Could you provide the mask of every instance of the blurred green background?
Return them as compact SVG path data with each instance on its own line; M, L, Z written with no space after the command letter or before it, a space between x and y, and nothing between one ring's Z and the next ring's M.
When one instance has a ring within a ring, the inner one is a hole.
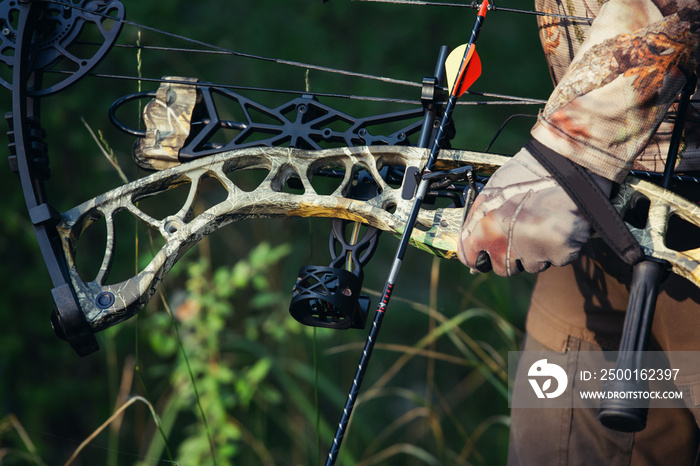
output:
M128 398L139 394L150 402L162 425L158 430L147 404L137 401L88 444L73 465L202 464L216 464L321 464L328 450L367 332L316 330L301 327L287 315L290 291L302 264L328 264L328 219L248 220L224 228L192 249L166 278L164 300L158 294L138 317L97 335L102 350L82 359L54 335L49 325L51 284L37 248L17 179L5 164L0 171L3 205L0 226L0 464L61 464ZM501 376L508 349L517 351L533 277L472 276L458 261L437 260L418 250L409 250L338 464L504 464L508 432L507 385ZM125 2L128 20L233 50L418 82L433 71L440 45L457 46L467 40L476 12L466 8L381 4L342 0L214 1ZM133 138L113 128L106 115L112 101L138 89L135 81L89 77L60 94L44 99L42 116L50 152L52 177L47 186L52 204L61 212L123 183L91 137L82 120L102 135L130 180L146 175L130 159ZM190 76L222 84L304 90L306 69L236 57L143 50L139 61L135 48L115 48L99 67L98 72L143 77ZM473 90L545 99L552 88L532 16L497 11L488 14L478 45L484 71ZM457 134L452 147L483 151L503 121L512 113L537 113L538 107L461 105L455 113ZM307 77L311 91L419 100L420 90L312 70ZM149 254L148 236L127 220L119 232L115 276L128 277ZM398 241L383 234L378 252L365 270L365 290L376 304ZM200 48L193 44L127 24L118 44ZM406 105L323 98L322 102L357 117L405 109ZM519 119L509 126L492 151L512 155L527 139L532 119ZM248 93L248 97L275 106L295 96ZM162 302L176 311L179 338ZM11 110L9 90L0 94L2 107ZM99 250L100 238L84 250ZM132 125L137 125L138 108L134 104ZM497 6L523 7L512 0ZM143 83L144 90L156 90L157 84Z

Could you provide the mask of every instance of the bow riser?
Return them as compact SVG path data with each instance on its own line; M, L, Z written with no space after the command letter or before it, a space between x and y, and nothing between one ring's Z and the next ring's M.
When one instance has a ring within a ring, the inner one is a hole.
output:
M396 235L403 233L413 200L402 198L403 187L392 188L381 178L378 168L385 165L422 168L427 159L427 150L402 146L375 146L308 151L288 148L253 148L227 152L206 157L156 173L103 194L64 213L57 229L62 240L64 253L80 305L92 329L97 332L132 316L146 304L167 272L188 249L209 234L237 220L251 218L288 217L318 217L341 218L365 223ZM105 284L114 255L115 233L114 216L125 209L142 223L159 233L166 242L146 267L134 277L117 284ZM445 258L454 258L464 211L460 208L439 208L434 210L422 209L418 219L420 227L413 232L412 244L420 249ZM105 251L101 266L94 280L86 282L78 271L75 256L81 235L93 223L102 218L106 220L107 234ZM138 200L162 193L184 183L189 185L188 197L176 214L157 220L138 207ZM187 218L200 190L201 181L208 177L216 178L227 191L227 198L191 219ZM473 164L490 173L507 158L464 151L445 151L441 166L450 167ZM370 173L379 186L379 194L367 201L344 197L353 182L353 175L360 168ZM344 179L331 195L320 195L315 192L311 180L328 166L344 167ZM233 172L259 168L270 170L266 178L254 191L246 192L235 185L228 175ZM303 195L281 192L289 176L297 177L305 189ZM404 179L404 184L414 181Z
M159 283L181 256L205 236L237 220L252 218L287 217L314 217L339 218L362 222L398 236L403 232L413 201L402 197L403 187L392 188L381 178L378 167L387 165L422 169L428 157L428 150L403 146L375 146L310 151L287 148L249 148L212 155L156 173L108 192L64 213L58 227L72 282L82 309L92 329L96 332L129 318L141 309L156 291ZM699 208L692 203L651 183L629 176L613 203L622 214L636 204L641 195L651 201L648 225L642 229L627 225L650 257L667 260L673 267L673 271L700 286L700 250L676 251L666 246L664 241L670 216L676 215L695 225L700 225ZM160 233L165 243L143 270L128 280L112 285L105 284L114 253L115 236L114 215L124 209L144 224ZM413 246L440 257L455 259L464 208L446 207L433 210L422 208L410 241ZM102 264L94 280L86 282L77 270L75 257L80 236L93 222L104 217L107 225L106 247ZM184 184L190 184L187 198L176 214L158 220L138 207L138 201ZM509 158L497 155L455 150L443 150L437 165L442 169L468 165L483 173L492 173ZM193 218L188 218L200 190L202 181L208 177L216 178L227 191L226 198ZM345 196L353 182L353 175L359 168L369 172L379 187L379 194L367 200L359 200ZM343 167L344 178L332 194L322 195L315 192L312 182L313 176L323 176L322 171L328 166ZM248 192L238 187L228 176L233 172L261 168L270 172L255 190ZM304 188L304 194L283 193L282 188L290 176L297 177ZM404 179L403 185L414 180Z

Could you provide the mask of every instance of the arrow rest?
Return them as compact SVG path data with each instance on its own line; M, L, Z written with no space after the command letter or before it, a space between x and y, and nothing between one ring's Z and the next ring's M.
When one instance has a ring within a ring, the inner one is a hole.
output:
M365 328L370 302L368 296L360 296L363 278L343 269L333 267L313 266L302 266L292 292L292 299L290 305L290 314L300 323L307 326L340 329L354 328L359 329Z
M290 313L296 320L305 325L319 327L341 329L353 328L364 329L370 305L369 297L360 295L364 275L362 270L376 250L381 230L369 225L363 235L359 236L361 225L357 222L334 218L329 239L329 248L332 260L328 267L307 265L300 268L298 277L292 291L292 299L290 305ZM371 176L365 172L360 172L351 191L352 197L363 200L370 199L378 194L379 189L371 180ZM380 172L382 179L387 180L393 170L386 166Z

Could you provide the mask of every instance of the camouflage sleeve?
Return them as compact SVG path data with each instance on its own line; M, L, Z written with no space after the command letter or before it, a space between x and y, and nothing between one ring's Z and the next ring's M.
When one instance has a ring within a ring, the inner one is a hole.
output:
M536 0L536 7L540 10L582 17L595 18L594 22L568 20L550 16L539 19L540 36L556 87L532 131L533 138L593 172L619 183L632 168L660 171L663 166L672 122L668 117L674 110L673 102L686 81L686 74L697 71L700 51L700 2L694 0ZM692 121L686 127L686 134L677 170L700 170L700 123ZM694 106L691 111L699 114Z

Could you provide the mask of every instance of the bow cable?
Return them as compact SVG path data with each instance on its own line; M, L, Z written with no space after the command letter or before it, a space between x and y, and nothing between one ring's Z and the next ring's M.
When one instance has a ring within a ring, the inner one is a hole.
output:
M383 102L414 105L423 104L417 100L385 97L381 97L347 94L315 92L309 92L298 90L271 88L203 82L196 82L197 87L211 87L234 90L241 90L255 92L274 93L298 95L312 95L320 97L376 102ZM485 105L544 105L547 101L543 99L528 98L502 94L473 91L467 91L469 95L494 98L499 100L486 100L457 102L456 105L476 106ZM185 84L192 85L192 82L173 79L154 78L100 73L89 73L85 76L103 79L110 79L130 81L137 81L154 83ZM69 71L47 70L46 73L63 74L69 74ZM447 102L436 102L443 105Z
M170 51L174 52L212 54L226 55L263 61L301 68L366 79L392 84L413 87L421 87L422 83L406 80L381 76L302 62L271 57L233 50L203 41L124 19L119 19L103 13L95 12L77 5L67 4L61 0L39 0L44 2L68 7L138 28L203 47L202 49L125 44L114 44L120 48L136 48L144 50ZM456 105L542 105L546 103L546 99L540 99L485 92L469 91L467 94L503 100L504 102L499 101L457 102ZM422 104L415 100L351 95L332 93L315 93L311 94L321 97L343 98L353 100L385 102L418 105ZM232 89L284 93L301 95L310 93L305 91L285 90L205 83L197 83L202 85ZM148 78L131 76L95 73L89 73L88 76L103 78L129 80L138 80L158 83L167 82L161 78ZM558 15L541 12L536 12L542 15L551 16ZM70 73L66 71L47 70L56 73ZM389 1L387 0L358 0L362 1ZM467 7L472 6L465 4L454 4ZM509 11L499 7L498 10ZM411 1L407 3L418 3Z
M504 7L497 7L493 1L489 5L489 11L500 11L531 15L547 17L551 17L578 22L592 22L594 18L582 17L556 13L533 10L527 10ZM399 4L404 5L429 6L458 7L476 9L480 8L479 2L472 2L468 4L462 3L438 2L433 1L411 0L354 0L352 1L379 3Z
M244 58L248 58L263 61L296 67L356 77L389 83L421 88L421 84L412 81L392 78L357 72L296 61L270 57L244 52L236 51L178 34L170 32L124 19L118 19L106 14L91 11L91 10L73 5L67 5L63 1L57 0L40 0L48 3L52 3L68 7L116 21L120 21L124 24L166 36L167 37L180 40L211 49L211 51Z

